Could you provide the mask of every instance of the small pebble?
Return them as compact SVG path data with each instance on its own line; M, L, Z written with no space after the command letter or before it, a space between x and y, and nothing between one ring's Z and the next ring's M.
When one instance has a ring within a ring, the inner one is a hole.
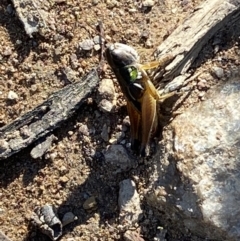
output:
M112 137L109 141L110 144L117 144L117 139L113 137L113 139Z
M112 102L105 99L101 100L99 104L99 108L104 112L112 112L114 110L115 106Z
M109 147L108 145L106 152L104 153L104 157L107 164L111 164L115 169L119 169L120 167L120 171L124 171L128 170L134 166L135 166L135 162L128 154L128 153L125 148L121 145L110 145Z
M31 90L33 93L37 92L38 88L38 85L37 84L33 84L32 86L31 84Z
M220 67L214 66L212 69L213 73L215 74L218 79L220 79L224 77L224 70Z
M11 4L8 4L7 8L6 9L6 10L8 14L12 14L13 12L13 8Z
M114 0L106 0L106 4L108 8L113 8L117 6L118 5L118 1Z
M73 222L78 219L72 212L68 212L64 214L62 221L62 225L64 226L72 222Z
M87 126L88 125L83 124L81 126L80 124L79 131L80 133L86 136L89 136L89 130Z
M100 44L95 44L94 46L94 50L97 51L99 51L101 48Z
M12 49L10 47L6 47L2 52L2 55L5 56L10 56L12 53Z
M104 124L102 129L101 136L103 140L107 142L109 140L108 127L106 124Z
M153 0L146 0L142 2L143 7L153 7L155 3Z
M59 178L59 181L63 183L67 183L69 180L67 176L63 176Z
M92 3L93 5L97 5L99 2L99 0L92 0Z
M105 40L101 39L102 38L98 35L93 38L93 42L96 44L100 44L102 43L100 42Z
M22 41L18 39L17 41L16 39L16 44L18 45L22 44Z
M105 98L109 100L113 100L115 96L115 88L112 80L110 79L102 79L102 80L99 85L98 89L99 95L103 98Z
M147 39L147 41L145 43L146 48L150 48L153 47L153 44L151 40L149 39Z
M92 196L86 200L83 205L83 208L86 210L88 210L96 208L97 204L96 200L94 196Z
M17 100L19 98L17 94L18 93L14 93L16 92L10 90L7 97L9 101L10 100Z
M80 48L86 51L90 51L89 50L93 49L94 45L94 43L92 39L87 39L85 40L79 44Z
M71 136L75 133L72 131L68 131L68 135Z

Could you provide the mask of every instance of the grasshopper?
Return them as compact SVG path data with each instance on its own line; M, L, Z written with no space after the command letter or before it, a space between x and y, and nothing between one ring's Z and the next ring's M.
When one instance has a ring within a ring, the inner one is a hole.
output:
M136 151L140 147L140 156L146 156L146 147L149 141L151 134L156 132L158 127L159 115L158 111L160 103L174 94L175 93L169 93L161 96L151 81L149 76L145 70L156 68L160 65L158 61L141 64L139 63L140 59L136 51L131 47L127 45L119 43L116 43L109 46L106 50L106 57L109 64L115 74L119 84L127 102L127 110L130 118L131 140L131 148Z

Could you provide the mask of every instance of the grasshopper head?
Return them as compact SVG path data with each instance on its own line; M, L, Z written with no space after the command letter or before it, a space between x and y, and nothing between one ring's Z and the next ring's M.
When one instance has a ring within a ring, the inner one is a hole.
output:
M118 69L124 67L128 65L132 65L139 62L139 57L136 51L131 47L127 45L119 43L117 43L110 45L106 50L106 57L109 64L113 69Z
M109 46L106 50L106 57L108 62L115 74L119 83L123 93L128 101L135 107L137 111L140 111L140 104L138 100L142 95L144 91L144 87L141 84L141 72L138 67L139 65L139 57L136 51L131 47L127 45L119 43L116 43Z

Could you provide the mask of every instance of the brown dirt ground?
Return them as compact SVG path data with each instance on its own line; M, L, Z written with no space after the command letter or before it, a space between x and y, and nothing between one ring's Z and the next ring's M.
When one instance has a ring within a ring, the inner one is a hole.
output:
M95 101L97 93L94 93L78 112L58 129L53 133L58 139L51 147L47 156L37 160L32 160L29 154L31 147L6 160L0 164L0 228L6 235L14 241L29 240L50 240L29 224L29 218L35 206L49 203L57 206L60 217L68 211L73 212L79 219L65 227L62 241L81 240L122 240L122 234L118 228L118 211L117 202L119 181L129 177L134 178L141 198L143 199L143 191L147 184L148 165L140 165L135 169L126 173L114 174L110 167L104 162L102 152L108 144L103 141L100 134L105 121L110 128L110 136L121 131L123 120L127 115L125 104L114 76L108 67L104 74L103 78L113 78L116 90L119 94L119 99L115 113L101 113ZM100 51L92 51L87 54L79 53L78 46L81 41L99 35L96 26L99 20L103 21L105 34L107 42L123 42L135 47L145 62L152 58L152 54L154 50L194 9L201 1L175 0L155 1L153 8L149 11L141 7L141 1L110 0L102 1L86 1L69 0L55 1L50 11L55 17L57 29L45 38L37 34L31 39L25 33L22 25L15 14L7 12L7 7L12 4L10 0L1 0L0 7L0 127L9 123L19 116L30 110L47 99L50 94L68 84L61 74L62 70L70 72L70 78L72 82L77 81L99 62ZM219 81L212 73L212 66L219 66L225 70L230 66L239 66L239 48L237 36L239 31L232 35L232 29L219 33L220 43L218 53L214 54L212 43L205 47L195 64L202 72L201 78L189 85L192 91L190 100L186 101L184 108L203 99L205 92ZM153 212L143 201L144 218L138 229L145 240L153 240L159 226L163 226L167 233L167 240L201 240L178 230L177 232L160 219L149 214ZM84 210L83 203L90 196L96 197L98 205L96 210L88 212ZM78 130L81 124L86 125L93 132L88 136L84 135ZM18 93L19 99L14 102L7 100L7 96L10 90ZM78 66L71 66L71 54L77 54ZM153 45L149 47L146 43L147 38ZM125 139L129 139L129 128L126 133ZM53 37L61 35L61 39Z

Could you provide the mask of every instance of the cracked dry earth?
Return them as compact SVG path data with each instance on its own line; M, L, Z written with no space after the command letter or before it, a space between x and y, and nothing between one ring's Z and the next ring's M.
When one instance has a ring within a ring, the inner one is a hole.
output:
M118 193L120 181L130 177L135 181L140 198L143 211L143 217L139 225L131 228L141 235L133 240L141 240L140 236L145 240L165 240L156 237L156 233L162 228L166 240L201 240L184 236L179 232L173 230L164 225L164 221L156 217L153 210L144 202L144 191L147 186L150 167L148 162L140 163L134 168L124 172L118 171L112 166L105 162L104 152L108 145L119 143L129 149L129 122L127 118L126 103L113 74L106 64L102 79L112 79L116 101L113 112L103 111L98 105L100 97L98 89L88 98L78 112L53 133L56 138L46 154L41 158L35 160L31 158L30 153L32 146L0 163L0 230L13 241L30 240L42 241L50 239L30 224L29 219L35 207L50 204L55 206L61 219L66 212L72 212L78 219L64 227L61 241L86 240L123 240L123 228L119 223ZM16 15L11 1L1 0L0 7L0 127L4 126L41 103L48 98L50 94L62 88L70 83L78 81L99 63L100 51L97 45L85 52L79 47L84 40L93 38L99 35L97 25L99 20L103 21L105 38L108 43L121 42L135 47L144 61L153 60L152 52L194 9L201 1L176 0L156 1L122 1L108 0L104 1L92 0L81 1L73 0L54 0L49 2L51 6L50 11L55 21L55 25L51 32L44 37L36 33L31 39L25 34L23 26ZM202 97L195 92L195 100L199 101ZM94 205L90 206L86 204L94 199ZM203 91L209 88L203 84ZM211 64L206 63L205 69Z

